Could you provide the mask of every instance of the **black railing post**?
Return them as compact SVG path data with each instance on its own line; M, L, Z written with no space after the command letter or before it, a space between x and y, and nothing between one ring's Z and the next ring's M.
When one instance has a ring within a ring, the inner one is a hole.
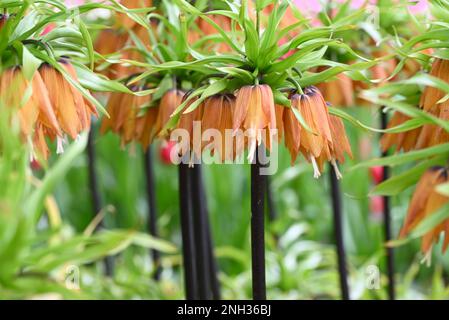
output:
M344 241L343 230L342 202L340 186L340 182L338 181L334 167L330 164L330 178L331 194L332 202L333 220L334 234L336 243L337 259L338 268L340 285L341 292L341 296L343 300L350 300L349 288L348 283L348 278L346 257Z
M144 153L144 159L145 173L147 193L148 213L148 230L151 236L158 237L157 220L157 209L155 190L155 182L153 164L152 151L152 147L150 144L147 149ZM154 249L151 249L150 253L152 257L154 267L153 280L159 280L162 271L160 263L160 252Z
M386 246L385 251L386 249L387 274L388 278L388 294L389 300L395 300L395 274L394 251L392 247ZM391 225L392 221L391 217L390 196L383 196L383 207L384 229L384 239L387 244L392 238L392 227ZM386 130L388 122L388 117L384 107L381 107L380 111L381 123L381 128ZM382 182L388 179L390 175L390 168L387 166L383 166L383 173ZM386 156L387 152L382 153L382 157Z
M88 135L87 152L88 176L88 182L90 191L92 208L94 210L94 214L98 215L102 209L102 203L97 176L96 169L96 156L94 138L95 137L94 130L94 126L92 125ZM112 257L108 256L104 260L104 271L107 276L112 276L114 272L114 262ZM103 223L101 220L97 226L97 230L103 228Z

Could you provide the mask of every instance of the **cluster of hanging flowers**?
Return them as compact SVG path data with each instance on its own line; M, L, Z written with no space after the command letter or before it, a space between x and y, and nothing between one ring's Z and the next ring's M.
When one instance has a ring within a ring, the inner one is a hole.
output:
M274 85L264 79L264 73L250 72L256 65L265 72L286 72L285 68L277 71L270 60L290 66L295 65L294 55L300 51L288 41L299 38L299 30L291 25L300 25L288 2L267 6L260 12L267 15L266 23L271 30L264 33L273 34L272 38L260 39L265 45L256 50L245 46L248 51L241 59L238 47L222 37L237 30L246 33L246 37L262 37L250 32L249 22L255 20L255 8L248 2L248 15L245 24L225 14L211 14L181 21L190 21L191 25L173 24L166 20L158 22L152 20L148 22L153 31L152 40L148 43L148 30L139 35L151 56L131 59L123 54L124 50L110 45L111 41L97 41L98 50L110 55L119 50L126 65L140 68L132 68L119 76L128 83L131 91L153 90L159 94L143 96L121 93L111 93L107 106L110 117L104 119L101 128L102 132L112 131L120 136L123 145L133 142L139 142L145 150L157 137L167 142L174 129L184 129L188 134L189 140L178 139L176 150L180 156L188 155L190 159L202 157L204 151L210 151L213 156L218 155L222 161L234 160L247 151L249 160L253 161L257 148L262 145L271 152L273 143L281 141L284 137L285 144L290 152L293 164L300 154L314 166L314 177L318 178L323 173L325 161L335 167L337 176L342 177L336 164L345 162L345 154L353 157L342 120L330 114L327 104L318 86L292 89L281 89L282 81ZM353 105L352 81L345 75L337 75L336 82L345 84L342 88L319 86L331 97L338 92L342 95L330 103ZM202 82L196 80L204 78L203 71L193 65L197 56L186 54L193 49L206 54L212 51L217 52L217 61L202 65L208 74L213 73L206 68L216 71L215 63L222 67L222 75L208 77ZM134 28L140 25L120 22L117 30L107 32L127 32L136 35ZM135 37L115 44L133 50ZM173 84L161 94L159 86L169 77ZM212 94L205 96L207 86L222 87ZM280 104L278 99L281 94L290 106ZM283 29L278 39L274 36L277 28ZM243 60L235 67L231 66L238 58ZM227 69L241 69L227 75ZM220 58L231 60L220 65ZM324 27L322 32L333 34L329 29ZM199 123L201 130L195 130L195 123ZM274 24L268 19L278 19ZM156 10L168 9L162 6ZM183 30L190 30L184 35ZM142 59L150 62L141 63Z
M63 143L68 136L75 140L81 132L90 128L91 116L98 116L95 107L66 79L64 75L51 65L44 63L33 74L32 79L27 79L21 67L17 66L6 69L0 75L0 86L2 94L2 104L8 107L17 108L18 116L20 123L21 134L25 141L29 142L33 150L32 157L47 159L49 155L49 150L46 139L57 140L57 153L63 152ZM67 72L73 81L78 82L76 72L69 60L62 58L59 62L59 66Z
M410 234L424 219L434 214L446 204L448 203L449 198L439 191L437 186L448 181L448 173L447 168L437 166L429 169L421 176L409 205L405 221L400 233L400 238L403 238ZM381 140L381 146L384 152L394 146L396 151L408 151L422 149L440 144L449 142L449 136L442 126L434 124L424 124L423 126L410 130L398 133L388 133L384 134ZM439 89L431 86L427 86L420 97L419 108L437 118L444 120L449 120L449 104L445 97L445 93ZM421 248L426 260L430 263L431 250L434 243L438 242L441 234L444 233L443 253L445 252L449 244L449 219L445 219L422 236L422 244ZM435 58L431 68L430 75L443 81L449 84L449 60L439 58ZM392 128L400 125L412 119L412 118L396 110L389 122L387 128Z
M300 152L306 160L312 163L314 170L314 177L318 178L321 174L325 161L330 162L335 169L338 178L342 177L336 162L344 163L345 159L345 153L352 157L350 145L346 135L344 125L341 119L335 116L329 114L327 105L321 93L317 88L312 86L304 89L304 93L294 93L289 96L292 103L291 108L286 108L283 112L283 128L286 146L290 152L293 163ZM299 123L292 109L296 109L301 115L309 129L307 130Z
M435 213L449 202L449 198L437 191L437 186L448 181L448 168L437 166L429 169L423 174L418 183L409 205L404 224L400 232L400 238L404 238L421 222L426 218ZM426 259L430 262L430 255L433 244L438 242L442 233L444 233L444 240L442 248L443 254L449 246L449 218L444 220L422 236L421 249L424 254Z
M384 151L388 150L390 147L395 146L397 151L401 150L408 151L415 149L421 149L436 145L443 143L449 142L449 134L440 126L433 124L426 124L421 127L411 130L399 133L388 133L383 136L381 141L381 145ZM431 86L427 86L421 96L419 107L426 112L443 120L449 120L449 101L445 97L445 93L439 89ZM449 60L435 58L431 68L430 75L449 83ZM392 116L387 128L391 128L403 124L412 118L398 111Z

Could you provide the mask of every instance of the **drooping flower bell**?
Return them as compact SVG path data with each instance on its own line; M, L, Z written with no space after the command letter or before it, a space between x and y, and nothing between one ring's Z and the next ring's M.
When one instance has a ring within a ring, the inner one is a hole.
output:
M334 167L336 175L338 179L342 178L342 175L339 170L337 163L345 163L345 153L352 159L353 157L349 141L347 137L344 125L342 119L338 117L333 115L329 115L330 122L329 123L331 131L331 135L333 143L330 148L331 156L330 160L326 159L322 156L317 159L318 164L321 170L322 170L325 160L330 161L331 165Z
M67 81L63 75L51 65L44 64L39 68L39 72L48 91L50 100L62 131L75 140L81 132L90 128L91 116L98 116L96 109L88 100L84 98L80 91ZM77 76L75 70L68 60L62 59L60 64L66 71L74 81L78 82ZM51 139L56 136L50 134ZM63 146L59 144L59 149ZM63 142L58 140L59 143Z
M49 130L53 130L57 135L61 135L61 130L58 123L52 106L50 101L48 92L39 73L35 72L31 81L27 80L20 67L14 67L4 71L0 76L0 91L2 94L0 98L3 105L8 107L17 109L22 135L26 137L32 135L37 122L41 122Z
M189 43L193 43L206 36L210 36L218 33L217 29L204 19L198 17L197 24L202 33L189 32ZM230 18L223 15L211 15L209 18L213 20L216 24L226 32L230 32L232 29L231 22L232 20ZM223 53L230 51L230 46L223 42L216 43L212 41L208 41L203 44L206 45L210 45L211 49L212 50Z
M320 83L317 87L321 92L323 96L327 102L334 106L343 107L354 106L354 89L352 79L346 75L341 73L334 79L326 82Z
M423 110L443 120L449 120L449 101L440 102L440 100L444 98L446 94L439 89L428 85L425 89L421 97L420 106ZM445 130L438 126L433 124L427 124L422 127L416 145L416 149L420 149L449 141L449 137L445 131ZM436 58L432 65L430 75L435 77L449 84L449 60Z
M438 211L442 207L449 202L449 198L439 193L436 188L440 184L448 181L448 169L436 166L427 170L420 179L410 202L406 217L402 228L399 237L403 238L409 234L422 221ZM445 219L422 237L421 248L426 258L430 263L430 254L433 243L438 242L440 235L443 231L445 235L442 249L444 254L449 245L449 219Z
M297 100L297 98L300 99L298 95L297 97L292 97L292 101L295 101L290 108L286 108L283 112L283 133L284 137L285 145L289 151L291 156L291 165L295 162L300 151L301 135L302 127L299 122L295 115L291 109L291 108L295 108L299 111Z
M89 129L92 116L97 116L97 112L94 106L84 98L80 91L70 83L66 79L58 70L48 64L42 64L33 75L31 80L27 80L20 67L15 67L5 70L0 76L1 98L4 105L17 108L20 122L22 135L32 142L32 157L38 156L47 159L49 153L46 138L56 139L58 143L57 153L63 152L64 133L75 139L83 131ZM67 59L61 59L60 64L74 82L78 82L76 71Z
M128 9L150 8L153 4L153 0L122 0L120 4ZM117 13L116 18L116 23L118 27L122 27L126 29L130 29L132 28L137 24L135 20L131 19L126 13Z
M293 110L286 108L283 118L284 122L284 129L285 143L290 152L293 164L297 156L300 151L307 160L312 163L314 170L314 177L318 178L323 170L324 162L329 161L334 167L338 178L342 178L338 168L337 161L344 162L344 152L352 157L350 146L346 136L344 125L339 118L329 115L327 106L319 90L315 87L309 87L305 89L303 94L292 94L290 98L291 100L291 108L297 110L301 115L310 130L302 127L294 114Z
M139 96L127 93L112 93L108 101L107 108L106 106L110 118L104 117L100 130L102 134L110 130L120 136L122 146L123 146L133 141L138 141L142 142L143 147L146 148L152 140L152 131L157 113L157 108L149 108L147 112L143 115L140 115L141 108L146 106L150 103L151 97L149 96ZM131 88L131 90L137 90L137 88Z
M110 29L103 29L97 37L94 45L95 51L104 56L110 55L114 53L119 52L125 45L129 37L128 33ZM96 70L111 79L119 79L126 76L130 74L126 67L121 64L114 64L104 69L100 69L98 65ZM123 56L123 53L121 58L129 58Z
M233 119L233 130L236 131L240 129L247 132L248 138L249 153L248 156L249 160L252 161L257 145L260 145L266 136L267 140L265 144L270 149L272 139L270 131L276 129L276 119L274 101L273 95L271 87L265 84L261 85L251 85L245 86L239 89L236 95L236 102Z
M154 130L155 135L160 137L164 139L169 139L169 132L162 132L165 126L168 122L170 120L171 116L178 106L181 105L185 92L181 90L175 89L170 89L163 95L161 100L159 104L159 110L155 125Z
M185 130L188 135L188 139L180 142L177 147L181 155L187 154L188 152L192 156L200 157L202 152L201 133L200 127L199 125L203 116L203 105L202 103L192 111L186 113L182 113L178 123L177 128ZM194 98L187 102L184 111L185 111L198 99ZM186 93L183 98L181 104L190 96ZM195 130L195 126L198 128Z
M240 144L236 143L236 139L231 135L233 122L232 113L235 106L235 96L228 94L221 94L212 96L205 100L202 121L202 130L205 135L205 139L209 139L204 142L203 149L211 149L212 155L214 155L216 150L219 152L222 162L229 160L234 160L236 154L242 151L243 147L243 140ZM217 130L218 136L213 136L213 131L209 137L208 133L210 129Z
M426 124L421 127L409 131L398 133L385 133L381 141L382 147L385 151L394 144L397 150L403 149L405 152L414 149L421 149L443 143L449 142L449 134L440 126L433 124ZM431 86L425 88L420 100L420 108L434 116L444 120L449 120L449 101L444 101L445 93L439 89ZM436 58L432 65L430 75L449 83L449 60ZM394 127L401 124L411 118L397 111L389 121L388 128Z
M45 138L46 132L51 132L55 135L61 137L62 135L61 130L49 98L48 92L39 73L35 72L31 81L28 81L19 67L14 67L4 71L0 76L0 92L2 93L0 97L1 105L17 110L18 118L20 122L20 129L23 140L28 141L31 145L32 151L31 153L33 160L37 154L45 159L48 157L49 152Z
M154 137L154 127L158 114L159 108L153 106L148 108L144 114L136 118L136 123L135 127L136 133L136 140L139 141L143 148L143 150L147 150L149 146L153 141Z
M309 87L304 90L304 94L292 96L292 107L296 107L300 112L306 124L308 125L312 132L302 129L300 143L300 150L308 162L311 162L314 168L314 177L317 178L321 175L322 168L320 169L317 164L316 159L324 156L329 162L331 159L330 148L332 144L332 138L329 125L329 117L325 101L319 91L314 87Z
M393 146L396 146L396 151L404 150L406 152L414 149L416 145L418 138L422 128L420 127L408 131L397 133L385 133L382 137L380 141L381 146L383 153ZM387 126L387 129L389 129L400 125L411 119L410 117L398 111L394 113Z

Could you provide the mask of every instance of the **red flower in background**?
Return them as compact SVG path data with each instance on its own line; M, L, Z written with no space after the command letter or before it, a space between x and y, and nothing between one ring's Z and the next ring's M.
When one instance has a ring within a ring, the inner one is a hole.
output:
M42 32L41 31L41 36L45 35L52 31L55 27L55 24L53 23L49 23L51 24L46 25Z
M37 159L34 159L30 161L30 168L35 171L38 171L42 169L42 167L40 163Z
M380 166L370 167L370 174L375 185L376 185L382 182L383 180L384 172L384 168Z
M382 220L382 215L384 211L384 208L385 200L383 196L371 196L370 199L370 211L374 219L378 220ZM384 168L381 166L374 166L369 169L372 180L375 185L379 184L383 181L384 173Z
M174 141L164 141L160 146L159 153L162 163L167 165L172 164L171 157L170 157L172 149L175 148L177 143Z

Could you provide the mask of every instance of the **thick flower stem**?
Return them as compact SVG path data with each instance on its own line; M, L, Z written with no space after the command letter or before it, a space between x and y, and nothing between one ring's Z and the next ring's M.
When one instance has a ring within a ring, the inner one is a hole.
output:
M102 202L98 184L97 176L96 171L96 154L94 141L95 137L94 131L94 127L92 126L88 136L87 151L88 175L88 180L91 198L92 209L94 210L95 215L97 215L101 212L102 208ZM109 256L104 259L104 271L107 276L112 276L114 272L114 265L113 258ZM97 229L103 228L103 224L101 220L97 227Z
M199 164L195 164L194 167L189 169L191 176L191 190L193 215L193 223L194 237L196 260L196 265L198 289L198 296L201 301L210 298L210 281L208 264L208 247L205 221L204 216L205 210L203 201L201 194L201 169Z
M393 248L386 246L387 275L388 277L388 294L389 300L395 300L395 278L394 273L395 268L394 263L394 252ZM385 242L388 243L392 237L391 214L390 201L390 197L384 195L383 200L384 208L383 206L384 228L384 234ZM381 122L381 129L387 129L388 118L384 110L383 106L380 110ZM390 174L388 166L383 166L383 173L382 182L388 179ZM386 157L387 153L386 152L381 155Z
M193 230L192 215L191 216L192 211L190 199L190 177L188 164L182 163L178 167L179 177L180 212L180 218L182 238L182 247L184 271L184 276L185 296L187 300L193 300L198 298L197 283L195 269L195 264L196 258L194 255Z
M266 179L266 188L267 206L268 218L270 222L272 222L276 219L278 214L277 213L276 207L274 203L273 195L271 186L271 182L268 176Z
M148 211L148 230L151 236L158 237L156 203L155 186L153 165L152 150L151 145L150 145L144 155L144 159L145 173L147 193ZM153 280L159 280L162 271L160 263L160 255L159 251L152 249L150 252L153 261L154 267Z
M218 270L215 257L213 248L214 248L208 210L206 189L204 185L204 181L202 171L200 166L199 170L200 176L200 191L203 210L202 213L203 224L205 227L206 238L207 248L207 265L210 284L212 297L213 300L217 300L221 299L220 287L218 279Z
M339 275L341 295L342 300L350 300L347 269L346 257L343 233L342 199L339 180L337 178L336 172L334 166L330 165L330 181L332 202L334 234L335 235L337 254L337 259Z
M258 151L260 147L256 147L254 163L251 164L251 238L252 260L252 282L253 300L266 300L265 266L265 247L264 224L264 201L266 189L266 176L261 174L260 170L262 166L260 162Z

